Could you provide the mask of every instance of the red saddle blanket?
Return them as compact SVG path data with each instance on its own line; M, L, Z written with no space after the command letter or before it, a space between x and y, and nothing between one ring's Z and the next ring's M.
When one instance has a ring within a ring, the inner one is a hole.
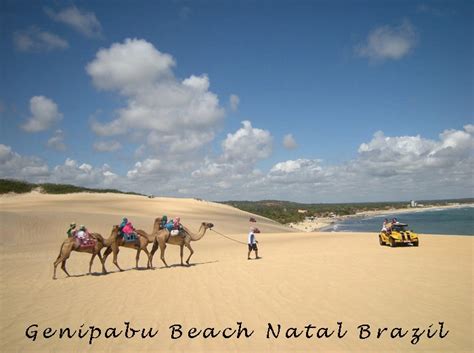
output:
M79 238L77 236L75 240L77 245L82 248L86 248L93 247L96 245L96 240L93 238L89 237L83 238Z

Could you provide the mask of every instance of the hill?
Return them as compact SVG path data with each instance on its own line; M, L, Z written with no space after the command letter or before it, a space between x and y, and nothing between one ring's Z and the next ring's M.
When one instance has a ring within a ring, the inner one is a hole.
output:
M37 184L19 180L9 179L0 179L0 194L12 193L27 193L37 189L41 190L41 192L49 194L64 194L85 192L96 193L112 193L136 195L143 195L135 192L126 192L115 189L102 189L82 187L69 184L41 183Z

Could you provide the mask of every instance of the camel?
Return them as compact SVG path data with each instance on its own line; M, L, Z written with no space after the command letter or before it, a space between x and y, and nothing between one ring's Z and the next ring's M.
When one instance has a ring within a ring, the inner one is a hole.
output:
M205 234L207 229L211 229L214 225L211 223L202 222L199 229L197 234L193 233L187 227L183 227L184 236L182 235L170 236L168 229L162 229L155 233L155 229L154 231L155 239L151 253L151 259L157 250L159 246L160 249L162 262L168 267L164 257L166 246L166 244L179 245L180 249L181 264L183 267L183 250L184 246L188 248L190 252L190 254L185 263L189 266L190 259L194 252L191 246L190 242L200 240ZM155 226L158 222L159 225L159 217L155 221Z
M107 273L105 266L105 262L100 253L100 250L104 247L109 246L114 242L119 230L118 226L114 226L112 230L111 235L105 240L100 233L92 233L89 235L97 241L94 247L81 248L77 243L75 237L69 237L65 239L61 246L59 254L57 258L53 263L54 267L53 279L56 280L56 271L58 263L62 263L61 268L66 274L69 278L70 276L66 268L66 262L70 255L72 251L83 252L92 254L92 256L89 265L89 275L91 274L91 270L94 259L97 254L102 264L102 273Z
M154 235L159 229L159 222L155 222L153 232L152 234L148 234L145 230L135 230L138 238L136 242L127 242L121 237L117 237L115 242L111 244L107 248L104 253L104 263L109 255L113 252L113 262L117 268L121 271L123 271L118 264L117 259L119 251L119 247L124 247L138 250L137 251L136 258L136 266L137 270L141 251L144 251L148 257L147 268L152 268L152 259L147 247L148 244L153 243L155 239Z

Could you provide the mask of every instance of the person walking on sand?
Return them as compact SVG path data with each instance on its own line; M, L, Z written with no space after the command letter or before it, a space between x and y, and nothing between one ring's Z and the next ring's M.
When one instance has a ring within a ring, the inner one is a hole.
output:
M251 227L248 236L248 260L251 260L250 255L252 251L255 251L255 259L259 259L260 258L258 255L258 248L257 246L258 242L256 239L255 232L255 228Z

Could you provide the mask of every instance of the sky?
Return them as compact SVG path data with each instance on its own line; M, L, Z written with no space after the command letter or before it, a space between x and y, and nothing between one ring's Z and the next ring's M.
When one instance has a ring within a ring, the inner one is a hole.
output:
M36 182L54 182L101 188L114 188L159 196L196 197L211 200L250 200L275 199L305 202L355 202L474 197L473 3L469 1L189 1L1 1L0 148L0 178L12 178Z

